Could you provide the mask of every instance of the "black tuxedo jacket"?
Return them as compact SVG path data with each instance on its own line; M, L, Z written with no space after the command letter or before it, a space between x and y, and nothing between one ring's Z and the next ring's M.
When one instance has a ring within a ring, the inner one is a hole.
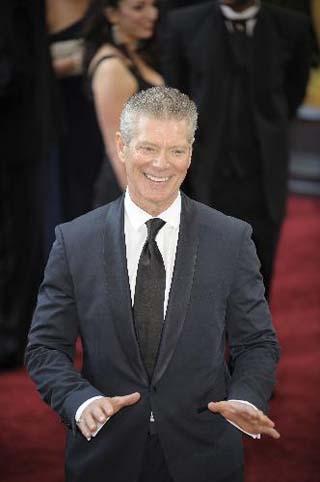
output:
M274 372L278 354L278 345L271 322L254 247L250 237L251 229L246 223L226 216L183 195L180 228L174 272L159 354L151 384L144 368L135 334L125 251L123 198L57 228L56 237L46 269L30 333L26 356L27 366L44 400L56 410L69 427L67 445L66 468L67 480L74 482L134 482L138 479L151 409L154 414L160 439L172 478L178 482L200 482L225 480L242 466L241 433L222 417L205 409L209 401L230 398L247 400L264 410L274 383ZM94 439L88 442L76 428L74 419L77 408L88 398L97 395L111 396L128 394L137 391L141 393L141 400L133 406L124 409L110 419ZM78 335L82 340L84 355L82 372L78 373L73 366L74 346ZM224 361L227 336L234 368L231 376Z
M253 37L253 53L251 67L251 102L260 154L258 161L262 167L263 182L267 207L272 220L279 221L283 217L287 190L288 150L288 121L295 113L304 96L309 73L310 59L310 24L304 16L280 8L262 5L258 14ZM218 162L224 162L219 157L223 138L229 135L225 133L232 80L234 76L232 54L228 39L229 34L222 16L219 4L215 0L204 4L178 9L170 14L168 25L166 52L164 56L164 73L168 85L178 88L186 93L196 102L199 112L199 129L195 145L192 165L186 183L189 194L196 199L209 205L213 205L212 185Z

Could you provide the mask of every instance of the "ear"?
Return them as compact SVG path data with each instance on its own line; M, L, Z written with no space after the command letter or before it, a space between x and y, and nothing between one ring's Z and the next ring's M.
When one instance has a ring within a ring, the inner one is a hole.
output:
M193 147L193 142L192 145L190 147L189 153L189 157L188 170L191 164L192 159Z
M124 163L125 163L125 154L126 146L123 140L120 132L118 131L116 134L116 145L118 156L121 162Z

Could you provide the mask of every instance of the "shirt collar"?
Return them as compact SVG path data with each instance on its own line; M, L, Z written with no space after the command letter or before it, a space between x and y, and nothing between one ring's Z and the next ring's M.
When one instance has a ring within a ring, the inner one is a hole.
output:
M125 193L124 204L126 214L132 226L135 230L139 230L141 226L145 224L145 222L152 218L153 216L143 210L139 207L133 202L127 189ZM180 191L172 204L165 211L161 213L156 217L161 219L166 222L166 224L177 229L180 223L181 203L181 196Z
M224 17L229 20L247 20L252 18L255 17L260 9L260 1L256 0L256 5L254 5L248 8L241 12L236 12L230 7L226 5L220 4L220 7Z

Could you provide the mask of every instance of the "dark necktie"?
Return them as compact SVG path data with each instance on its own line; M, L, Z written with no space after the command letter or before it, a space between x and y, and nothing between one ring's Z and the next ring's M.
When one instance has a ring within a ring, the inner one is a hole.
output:
M241 21L239 20L237 21L232 21L233 29L231 36L231 41L233 45L235 52L237 60L241 65L246 64L248 59L248 47L250 39L247 33L247 28L245 20Z
M164 318L164 300L166 277L165 269L163 260L155 239L157 234L166 222L158 218L153 218L146 222L148 232L148 236L142 250L138 266L136 281L134 303L134 318L137 336L143 360L150 378L151 379L156 359L160 341Z
M231 20L232 25L233 29L234 32L238 32L246 34L247 32L247 20Z

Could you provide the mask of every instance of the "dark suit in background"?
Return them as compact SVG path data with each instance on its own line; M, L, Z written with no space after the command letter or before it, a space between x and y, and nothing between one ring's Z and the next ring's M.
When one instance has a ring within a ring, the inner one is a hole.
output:
M245 38L228 30L218 3L211 1L204 4L176 10L170 14L167 53L165 63L165 76L168 84L185 92L196 102L199 112L199 129L194 150L192 166L184 185L185 191L194 198L226 213L244 219L252 225L254 239L262 265L261 269L268 294L270 286L274 256L282 222L284 217L287 188L288 164L288 126L304 96L308 78L310 59L309 24L303 16L283 9L262 5L257 16L253 34Z
M48 157L51 145L58 136L55 83L46 39L44 2L40 0L13 0L2 2L0 21L0 200L0 220L1 225L0 248L0 369L7 369L22 365L27 335L35 304L44 265L43 239L44 235L44 212L43 207L47 195L49 179Z
M228 399L245 399L264 411L274 383L274 370L278 355L277 341L271 324L254 247L250 237L251 230L246 223L226 216L183 195L175 268L157 363L150 383L143 364L134 328L125 252L123 197L56 229L57 237L50 256L38 301L27 349L28 368L44 400L54 408L69 427L66 464L67 480L72 482L103 481L121 482L138 480L149 426L150 410L154 413L157 430L171 477L176 482L241 481L243 462L241 432L219 415L215 415L207 409L208 401ZM112 417L95 438L88 442L76 428L75 412L84 401L95 395L122 395L135 391L142 395L139 402L122 410ZM84 349L84 362L81 375L75 370L72 363L76 338L80 334ZM226 333L228 333L231 355L234 362L234 370L231 378L224 358Z

